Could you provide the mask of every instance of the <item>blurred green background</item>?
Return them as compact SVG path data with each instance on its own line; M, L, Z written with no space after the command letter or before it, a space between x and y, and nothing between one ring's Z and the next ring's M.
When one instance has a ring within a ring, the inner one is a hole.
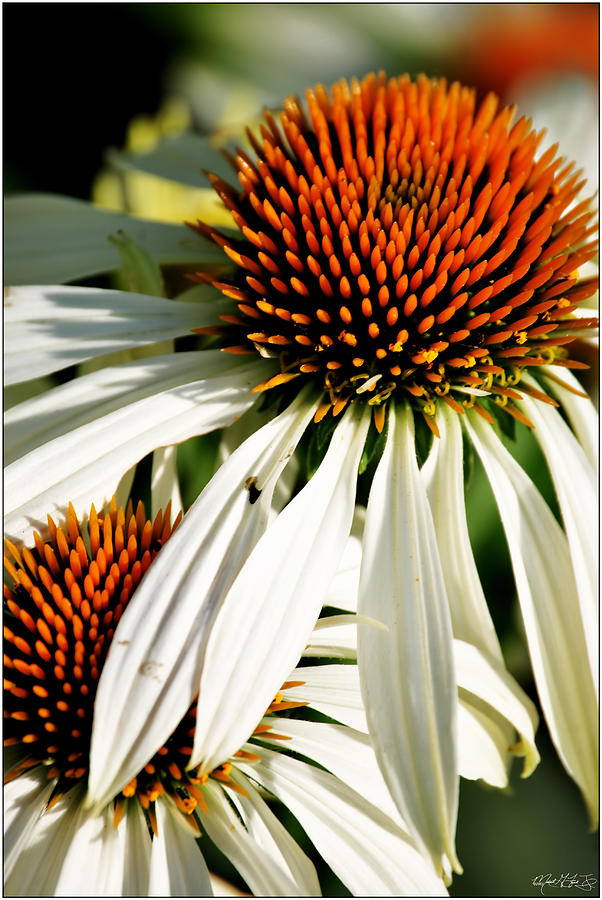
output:
M384 68L390 74L425 72L474 84L482 97L490 88L549 128L550 140L560 140L560 151L583 164L592 193L597 187L598 159L597 141L599 8L597 4L64 4L4 3L4 174L6 191L50 191L88 199L106 147L124 145L129 121L138 114L156 115L166 97L184 100L196 130L234 132L265 105L277 106L287 92L302 92L307 85ZM457 849L466 873L455 879L450 893L456 896L541 896L531 882L537 874L592 873L598 878L598 838L589 834L580 795L558 762L542 722L537 735L542 761L532 778L522 782L515 764L510 789L502 795L470 782L462 782ZM507 549L484 473L476 464L467 493L473 546L509 668L532 698L536 700L518 616ZM515 451L554 508L553 492L534 441L524 433ZM546 896L581 895L578 889L545 889Z

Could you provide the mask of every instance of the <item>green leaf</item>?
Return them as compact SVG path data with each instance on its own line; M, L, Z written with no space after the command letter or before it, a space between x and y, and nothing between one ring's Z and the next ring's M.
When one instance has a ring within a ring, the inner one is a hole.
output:
M228 261L222 249L195 235L185 226L147 220L99 208L85 202L55 195L35 193L8 197L5 201L5 283L10 285L55 284L70 282L117 270L120 257L106 237L124 227L162 265L192 264L198 266L208 264L223 265Z
M463 467L464 487L465 491L469 488L473 478L475 463L475 453L474 448L467 434L463 428L462 432L463 450Z
M378 432L373 420L371 421L359 466L359 474L361 475L371 466L375 468L379 461L385 446L388 429L388 417L381 433Z
M134 478L129 496L132 501L135 512L138 501L142 501L146 510L150 512L151 508L151 484L152 462L152 453L146 456L137 464Z
M225 179L231 181L235 179L232 167L218 149L211 144L207 138L191 133L165 137L150 151L145 153L136 153L111 149L107 151L106 156L108 163L120 171L140 171L199 189L204 188L210 189L210 183L203 173L203 169L207 169Z
M115 246L122 260L122 266L121 273L125 279L126 289L133 292L162 297L166 296L164 284L160 268L147 251L124 231L120 230L117 236L109 236L108 240Z
M426 423L423 416L415 413L414 416L415 438L415 444L418 464L421 468L428 456L432 445L433 440L437 440Z
M219 445L222 434L221 429L201 436L192 438L179 445L177 457L177 468L181 491L183 506L185 510L189 508L212 477L216 470Z
M306 477L309 481L319 466L325 454L331 437L338 422L330 413L325 418L311 427L306 459Z

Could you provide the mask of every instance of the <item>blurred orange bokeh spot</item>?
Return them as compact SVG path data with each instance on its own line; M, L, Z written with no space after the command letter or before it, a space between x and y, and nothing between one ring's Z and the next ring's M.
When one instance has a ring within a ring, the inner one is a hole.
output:
M457 62L464 81L494 91L503 96L513 84L523 80L559 73L577 73L588 76L597 82L599 69L599 8L597 4L494 4L475 23L458 50Z

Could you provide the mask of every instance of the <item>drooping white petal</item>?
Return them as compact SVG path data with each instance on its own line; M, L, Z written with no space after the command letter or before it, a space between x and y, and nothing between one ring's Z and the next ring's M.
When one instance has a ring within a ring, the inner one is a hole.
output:
M357 625L361 623L366 624L370 624L384 628L381 624L376 621L363 616L360 616L355 613L342 613L334 615L321 617L315 624L314 632L329 632L331 628L339 626Z
M23 847L5 883L5 891L10 896L115 896L122 891L124 867L124 829L113 827L112 812L107 809L99 815L92 815L83 809L81 802L81 789L75 788L63 797L54 807L43 814L30 835L27 846Z
M80 803L73 825L73 829L68 846L63 852L61 871L53 893L59 896L114 896L121 891L124 879L125 852L125 822L118 829L113 826L113 810L108 807L98 815L93 815L83 809Z
M454 637L467 641L485 649L497 659L502 660L501 651L482 588L471 548L466 516L464 489L462 435L460 416L441 402L437 408L436 422L441 436L433 440L431 451L421 472L425 480L436 533L446 591L449 602Z
M330 585L326 601L327 605L346 610L357 612L359 582L362 548L362 537L365 518L365 508L357 506L354 515L354 520L351 533L348 540L336 574Z
M511 757L509 750L515 755L524 756L523 777L529 776L540 760L534 737L538 719L534 705L499 661L478 648L454 639L454 648L459 698L462 709L458 732L459 774L468 779L482 779L496 787L507 784L507 772ZM282 693L285 700L297 702L307 701L310 707L363 733L368 733L356 666L322 665L295 669L290 681L302 681L300 685L286 688ZM352 658L356 655L357 639L357 624L314 629L311 646L304 655L336 656ZM335 641L343 642L343 638L336 636L339 631L344 633L344 646L319 643L322 630L328 638L332 632ZM320 619L317 624L348 617L337 616L330 620Z
M458 728L459 775L471 779L482 779L495 786L506 784L511 745L513 754L525 756L522 777L528 777L540 759L533 739L538 717L533 704L506 670L494 659L488 658L482 651L456 640L454 646L460 704L463 708ZM297 668L291 675L291 681L301 681L300 685L286 688L282 693L285 701L308 702L310 707L363 733L368 731L362 702L357 666L320 665ZM516 742L516 731L521 739ZM350 633L355 636L355 626Z
M208 869L199 848L190 832L177 821L182 815L170 808L169 801L159 800L155 807L157 818L158 834L153 838L150 859L150 871L148 895L162 897L177 896L204 897L213 895Z
M245 791L245 795L231 794L230 799L239 812L250 836L261 849L275 861L279 868L283 869L303 894L309 896L321 896L320 885L314 865L301 849L297 842L274 814L259 793L244 774L233 767L230 776Z
M29 380L113 351L150 344L190 333L193 329L218 323L218 315L227 307L218 299L215 305L181 302L129 292L89 288L34 285L8 288L5 297L5 378L7 385Z
M214 897L243 897L248 896L248 892L240 889L232 883L220 876L215 874L214 872L210 872L210 878Z
M207 139L191 133L185 133L180 135L164 137L151 151L144 153L131 153L110 149L107 154L107 161L117 169L139 171L144 172L197 188L210 184L201 170L206 169L231 182L235 177L234 171L225 158Z
M31 772L27 772L4 785L4 878L9 878L14 865L23 849L27 846L31 839L32 833L37 827L56 782L48 779L46 771L42 768L38 768Z
M269 527L248 558L229 591L209 635L201 678L197 710L197 720L191 765L200 765L208 772L233 753L246 739L299 658L310 636L342 554L352 524L358 467L369 422L369 415L352 407L344 416L334 433L324 459L311 479Z
M455 717L457 701L450 615L433 523L424 486L416 460L412 413L408 406L400 410L390 409L388 439L371 487L364 536L358 612L383 622L390 631L365 627L358 630L358 664L366 714L377 757L386 782L413 836L420 840L430 854L437 871L442 872L442 858L445 853L456 870L461 871L453 848L458 799L457 742Z
M492 392L477 388L462 386L456 386L451 389L455 392L471 396L479 397L488 396Z
M494 787L503 788L508 785L508 774L510 759L508 751L512 730L502 718L494 715L489 707L486 712L466 698L472 695L466 695L460 689L458 706L459 754L459 770L462 777L471 780L481 780Z
M464 697L473 698L473 702L480 700L502 717L518 732L520 739L518 744L512 749L515 754L525 756L522 777L528 777L534 770L539 762L540 757L535 745L535 732L538 722L538 715L533 704L501 662L476 646L459 640L454 640L454 653L457 684Z
M574 435L554 407L525 396L518 403L535 427L534 434L544 454L554 484L569 545L578 592L580 609L593 679L597 685L599 665L598 570L599 543L597 481L596 473ZM536 386L532 379L526 378L527 383Z
M357 565L349 566L342 565L339 569L329 589L327 600L327 604L334 607L345 610L356 611L359 586L360 565L358 560Z
M567 369L551 366L550 371L560 380L544 379L550 392L559 400L586 455L591 464L597 471L599 455L599 418L595 406L588 397L577 395L567 388L583 393L583 387L571 372ZM562 386L559 381L563 382L568 388Z
M219 448L219 462L224 462L235 449L252 434L268 422L271 417L270 410L261 410L255 407L250 410L223 433ZM299 470L299 461L294 453L276 485L272 501L272 507L275 512L280 511L289 501L296 482Z
M154 451L153 456L151 478L151 499L152 517L155 517L159 510L164 509L171 503L171 514L174 519L183 509L177 471L177 445L164 448L160 448Z
M597 352L599 352L599 331L591 326L591 319L599 318L599 292L596 292L593 296L584 300L571 314L575 321L581 318L590 321L584 324L580 329L575 326L570 328L570 336L573 340L577 339L581 341Z
M302 682L299 686L286 688L282 693L286 701L307 701L312 708L354 729L367 733L368 729L360 689L358 668L354 665L321 665L317 666L304 666L296 669L291 673L290 680Z
M129 498L136 471L136 466L132 466L121 478L114 493L116 503L118 507L122 505L125 510Z
M5 873L4 892L10 896L52 896L59 876L63 858L77 822L80 805L80 793L77 789L69 792L50 810L41 815L29 832L27 839L21 846L17 855L13 858L10 870Z
M471 438L483 463L499 509L509 548L533 670L541 703L553 742L565 767L582 790L593 823L597 822L597 702L590 667L577 593L566 536L530 479L504 447L492 427L476 416L470 415L466 424Z
M119 826L125 830L124 841L124 856L126 863L124 867L123 878L122 894L129 897L148 896L149 892L150 863L151 855L151 840L142 808L138 802L128 802L126 806L123 822Z
M44 443L132 403L167 390L196 382L199 377L210 377L233 370L232 359L217 351L190 352L164 355L107 367L93 373L79 377L14 406L5 413L5 466Z
M207 359L206 377L202 380L168 389L129 404L40 446L7 467L5 475L5 531L14 538L29 542L35 528L42 532L46 527L46 514L63 518L70 500L78 516L87 516L92 502L100 509L110 498L122 475L149 452L159 447L180 442L193 436L226 426L252 404L255 398L250 390L262 375L261 360L248 364L235 364L225 371L220 367L214 376L214 361L210 355ZM199 373L204 375L204 353L199 358Z
M257 844L246 830L226 799L221 788L210 781L203 788L203 795L209 811L208 815L199 808L198 813L203 828L214 843L236 868L247 883L252 893L261 896L303 896L304 892L292 879L285 867L278 865L271 854L266 853L261 846Z
M223 263L224 255L220 248L203 240L184 226L154 222L104 210L82 201L53 194L29 194L5 198L5 259L4 279L6 284L60 284L119 269L122 263L118 251L108 238L122 230L144 248L155 261L164 264L197 263Z
M89 786L92 803L107 801L140 770L179 722L196 695L207 634L223 596L267 524L274 485L316 408L301 395L291 406L244 442L218 471L183 520L142 581L120 621L98 687L92 736ZM250 478L254 478L256 496L248 492Z
M272 793L286 805L297 819L322 857L353 894L360 896L445 896L447 892L429 863L402 830L375 806L330 773L278 753L253 745L252 750L262 757L262 761L251 766L240 765L247 775Z
M261 428L273 417L269 410L262 410L256 406L251 409L243 416L238 419L222 435L218 452L218 456L220 464L226 461L231 454L249 437Z
M338 615L319 619L307 645L303 652L304 657L323 657L355 659L357 654L357 638L356 634L357 622L357 615Z
M300 754L324 767L349 787L364 797L404 829L405 827L383 779L368 735L347 726L299 719L271 716L264 719L264 724L269 724L276 733L286 735L290 740L272 740L268 731L260 735L262 741Z

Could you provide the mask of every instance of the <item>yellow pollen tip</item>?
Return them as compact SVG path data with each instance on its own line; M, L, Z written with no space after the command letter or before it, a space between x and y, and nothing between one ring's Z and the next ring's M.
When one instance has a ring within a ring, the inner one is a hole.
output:
M197 800L193 797L183 797L176 793L171 796L178 808L178 809L186 815L191 815L197 805Z
M122 789L122 793L124 797L129 798L134 796L136 792L137 784L137 778L135 777Z

